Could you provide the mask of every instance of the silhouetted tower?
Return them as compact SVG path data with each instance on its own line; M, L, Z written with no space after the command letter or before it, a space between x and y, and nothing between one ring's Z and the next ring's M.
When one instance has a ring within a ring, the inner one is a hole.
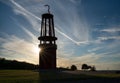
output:
M49 8L50 9L49 5L44 5L48 7L48 13L42 14L41 30L40 37L37 39L41 41L40 42L39 46L41 50L39 54L39 61L40 69L56 69L56 51L57 47L56 42L57 38L55 36L54 23L53 16L54 15L50 14Z

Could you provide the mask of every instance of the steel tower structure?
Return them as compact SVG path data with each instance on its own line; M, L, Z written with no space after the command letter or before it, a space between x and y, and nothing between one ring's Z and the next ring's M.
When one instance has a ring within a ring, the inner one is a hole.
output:
M39 39L40 41L39 47L41 50L39 54L39 65L40 69L56 69L56 53L57 47L56 42L57 38L55 37L54 22L53 16L50 12L49 9L50 9L49 5L44 5L48 7L48 13L42 14L41 28L40 37L38 37L38 41Z

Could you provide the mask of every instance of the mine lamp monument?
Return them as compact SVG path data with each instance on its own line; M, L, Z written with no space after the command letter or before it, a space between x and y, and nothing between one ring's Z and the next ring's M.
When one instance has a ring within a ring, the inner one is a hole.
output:
M39 39L40 41L39 47L41 50L39 54L39 69L52 69L52 70L56 69L56 51L57 47L56 42L57 38L55 36L54 24L53 15L51 14L49 8L50 10L50 6L48 5L44 5L48 7L48 13L42 14L41 28L40 37L38 37L38 41Z

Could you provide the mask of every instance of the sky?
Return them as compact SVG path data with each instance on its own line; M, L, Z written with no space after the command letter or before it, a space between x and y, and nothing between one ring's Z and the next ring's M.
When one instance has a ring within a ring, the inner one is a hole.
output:
M55 33L58 40L56 41L57 45L57 67L69 67L74 64L75 65L76 65L78 69L81 69L81 65L85 63L86 64L93 66L94 65L95 66L97 70L120 70L120 0L0 0L0 57L3 58L14 60L23 61L31 63L38 64L39 58L39 50L38 46L39 42L38 38L40 34L41 20L41 15L45 13L47 13L47 7L43 6L47 4L50 5L50 12L54 15Z

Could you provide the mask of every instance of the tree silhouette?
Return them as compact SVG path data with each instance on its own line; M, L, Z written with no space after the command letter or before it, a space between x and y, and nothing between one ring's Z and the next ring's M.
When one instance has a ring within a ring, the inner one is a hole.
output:
M95 66L91 67L90 71L91 70L92 71L96 71L96 69Z
M77 67L74 65L72 65L71 68L71 70L75 71L76 69L77 71Z
M86 64L82 64L82 70L86 70L91 69L91 66L89 66Z
M80 69L85 70L91 69L89 70L91 71L96 71L96 70L95 66L89 66L86 64L82 64L82 68Z
M82 64L82 68L80 69L84 70L88 69L88 65L86 64Z

